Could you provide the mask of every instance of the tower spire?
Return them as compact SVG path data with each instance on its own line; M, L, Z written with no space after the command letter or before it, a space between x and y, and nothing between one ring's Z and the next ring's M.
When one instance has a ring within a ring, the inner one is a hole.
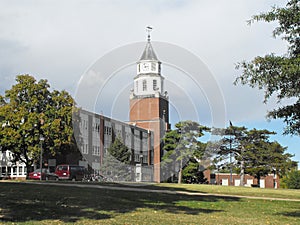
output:
M148 33L147 37L147 41L150 42L151 38L150 34L153 28L151 26L147 26L146 29L147 34Z

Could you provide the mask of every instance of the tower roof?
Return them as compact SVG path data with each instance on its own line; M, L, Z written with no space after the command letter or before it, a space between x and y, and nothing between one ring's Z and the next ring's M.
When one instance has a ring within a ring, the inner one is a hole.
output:
M146 46L140 59L141 60L157 60L158 62L158 59L155 53L151 44L150 40L148 39Z

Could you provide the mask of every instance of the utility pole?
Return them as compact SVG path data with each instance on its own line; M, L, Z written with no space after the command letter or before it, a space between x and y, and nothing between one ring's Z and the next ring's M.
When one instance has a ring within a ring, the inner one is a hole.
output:
M233 184L232 173L232 125L231 121L229 121L230 123L230 186L234 185Z
M40 156L40 180L42 180L42 171L43 157L43 143L44 139L43 136L40 136L41 151Z

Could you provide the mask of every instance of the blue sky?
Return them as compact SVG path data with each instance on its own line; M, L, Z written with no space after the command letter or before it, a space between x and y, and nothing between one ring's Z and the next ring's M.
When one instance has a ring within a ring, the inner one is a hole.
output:
M102 57L124 46L145 41L146 37L145 27L149 25L153 26L152 38L153 42L170 43L188 51L197 56L214 79L221 93L225 112L224 119L224 124L231 120L235 125L273 130L278 133L274 138L284 146L288 146L288 151L296 155L294 159L300 162L300 154L298 150L300 143L299 137L282 136L283 126L282 122L276 121L267 122L265 116L268 110L276 107L276 99L271 99L267 104L263 104L263 92L246 86L233 86L233 81L239 75L239 71L235 70L235 64L242 60L249 60L258 55L262 55L272 52L282 55L286 50L286 42L272 37L272 31L276 23L265 24L261 22L248 26L246 21L250 19L252 15L267 11L274 5L284 6L286 1L279 0L255 0L251 1L243 0L214 1L194 0L170 0L148 1L129 0L125 1L117 0L67 0L63 1L53 0L38 1L34 0L20 1L0 0L0 81L0 90L1 94L13 84L16 75L29 73L39 79L46 78L54 89L64 89L75 95L82 78ZM189 94L192 106L183 105L185 102L177 88L176 79L187 75L173 67L165 65L163 72L169 83L166 87L170 95L170 101L175 111L181 110L181 114L195 110L195 119L204 124L211 125L210 114L214 110L210 108L211 99L206 94L207 86L201 89L203 96L194 97L199 92L191 85L187 84L180 86L184 92ZM126 88L120 88L114 83L107 93L107 98L111 98L122 107L122 113L118 114L116 109L113 114L109 108L105 108L105 103L97 109L107 115L115 115L117 119L126 120L129 95L130 83L126 83ZM133 80L135 71L134 64L121 67L116 74L129 77L126 82ZM136 49L136 62L142 51L143 47ZM179 117L174 113L171 117L173 125ZM164 56L159 49L155 49L159 58ZM95 79L100 79L95 72Z

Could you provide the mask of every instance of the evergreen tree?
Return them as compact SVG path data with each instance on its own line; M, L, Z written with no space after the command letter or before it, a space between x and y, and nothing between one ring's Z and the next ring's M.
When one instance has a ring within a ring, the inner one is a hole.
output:
M200 143L199 138L204 135L204 131L210 130L207 127L199 125L197 122L191 121L183 121L175 124L176 130L169 131L166 135L164 139L165 144L164 147L164 151L166 151L162 159L163 177L166 178L177 173L178 173L178 184L182 181L184 174L187 176L185 180L187 180L189 176L194 177L189 173L192 171L198 171L200 165L200 161L204 153L205 149ZM186 171L184 171L186 167Z
M116 137L116 138L112 144L107 150L107 152L104 156L103 161L101 168L102 173L113 180L118 181L127 181L131 180L132 174L130 163L130 158L131 154L127 146L123 144L123 143L120 137Z
M282 175L296 164L291 159L292 155L285 152L287 148L283 147L278 143L276 141L272 142L268 139L271 137L269 136L276 133L266 130L255 130L257 129L248 130L244 127L238 127L230 126L229 128L223 129L215 129L212 134L217 134L223 137L215 146L217 158L216 163L218 164L222 163L221 167L233 168L235 170L239 171L241 176L241 186L244 186L244 174L249 174L257 178L259 186L260 178L274 172L280 175ZM230 163L227 159L232 156L232 162Z

